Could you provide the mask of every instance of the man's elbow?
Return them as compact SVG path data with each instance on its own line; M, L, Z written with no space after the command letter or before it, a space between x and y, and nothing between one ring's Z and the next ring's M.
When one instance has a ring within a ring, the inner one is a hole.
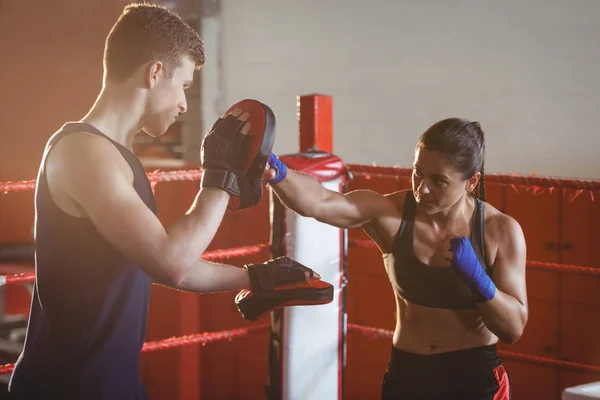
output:
M170 261L166 259L156 260L149 269L150 270L148 274L153 280L166 286L174 288L182 288L185 283L188 272L192 266L185 265L185 263L178 263L175 261Z
M186 275L184 270L182 269L178 269L171 272L168 277L169 281L169 286L176 288L181 289L183 288L186 280Z

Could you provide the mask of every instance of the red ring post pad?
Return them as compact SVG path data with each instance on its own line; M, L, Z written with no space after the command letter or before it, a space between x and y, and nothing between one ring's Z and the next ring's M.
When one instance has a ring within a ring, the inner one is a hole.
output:
M282 155L280 159L288 168L309 174L317 178L319 182L330 181L342 177L344 182L348 177L348 171L346 165L339 157L326 152L318 151L309 151L300 153L287 155Z
M235 303L244 320L255 320L272 311L284 307L328 304L333 301L334 293L333 285L321 280L311 280L306 282L280 286L272 289L259 291L243 290L238 293L235 298Z
M231 196L228 204L228 208L235 210L243 209L251 207L259 203L263 193L263 189L262 176L274 143L276 134L276 120L273 111L266 105L254 99L244 99L233 105L227 110L226 114L236 109L240 109L244 112L246 112L250 115L246 121L251 124L250 131L247 136L252 139L248 144L248 155L247 162L242 171L243 175L240 180L239 184L240 188L240 196Z

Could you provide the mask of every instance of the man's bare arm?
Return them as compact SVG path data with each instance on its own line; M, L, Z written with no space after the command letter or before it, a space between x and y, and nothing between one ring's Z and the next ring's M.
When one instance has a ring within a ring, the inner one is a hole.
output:
M199 292L220 291L224 286L219 277L229 281L226 286L229 291L249 287L249 279L245 270L232 266L219 265L218 270L207 263L199 260L212 240L221 222L230 196L222 190L210 188L202 189L198 194L191 209L178 221L165 229L155 215L143 202L133 187L130 178L122 167L121 156L117 149L105 139L91 134L79 133L66 136L57 143L48 158L48 162L55 164L53 169L61 173L62 190L77 204L105 238L126 257L137 263L155 280L166 285Z

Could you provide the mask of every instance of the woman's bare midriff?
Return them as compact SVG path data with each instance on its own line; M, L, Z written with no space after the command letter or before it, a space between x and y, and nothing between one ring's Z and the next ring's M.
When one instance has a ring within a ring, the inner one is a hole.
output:
M396 295L397 311L397 320L393 340L393 346L401 350L423 355L440 353L489 345L497 343L498 338L487 329L477 309L469 310L460 310L442 309L426 307L411 303Z

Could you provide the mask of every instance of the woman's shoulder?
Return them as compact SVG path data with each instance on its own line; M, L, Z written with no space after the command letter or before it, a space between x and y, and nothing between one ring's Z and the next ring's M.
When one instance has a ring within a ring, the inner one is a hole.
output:
M503 212L487 202L482 202L484 209L484 222L486 234L491 236L499 241L503 238L514 235L521 236L523 235L522 227L518 221L513 217Z

